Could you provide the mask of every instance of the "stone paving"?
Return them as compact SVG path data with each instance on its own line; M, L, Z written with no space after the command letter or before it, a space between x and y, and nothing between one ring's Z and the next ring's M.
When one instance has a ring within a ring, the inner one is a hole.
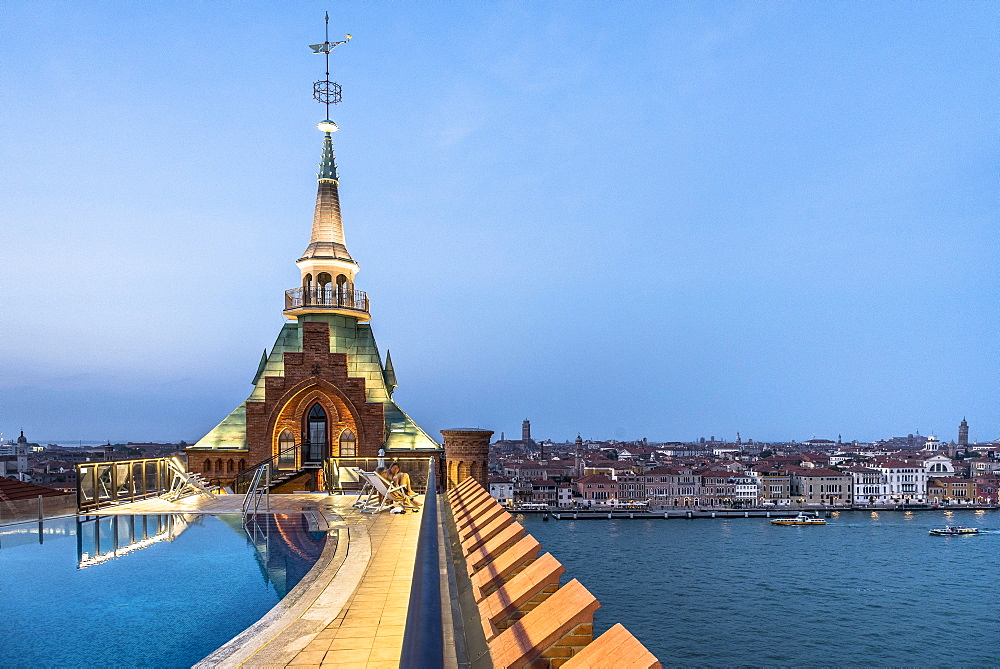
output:
M287 666L338 667L367 667L373 669L398 667L412 579L420 517L418 513L394 514L382 513L369 528L372 556L360 583L341 614L312 640Z

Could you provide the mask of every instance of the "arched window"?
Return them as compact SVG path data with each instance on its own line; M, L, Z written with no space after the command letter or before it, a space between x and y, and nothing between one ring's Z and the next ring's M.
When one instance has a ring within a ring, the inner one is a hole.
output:
M242 471L246 469L246 463L245 459L241 458L238 462L238 471L242 472Z
M227 473L233 473L235 468L235 463L233 459L229 459L226 464L226 469Z
M311 273L307 273L303 278L303 304L311 304L315 299L314 293L313 277Z
M318 286L318 290L321 296L321 303L327 305L331 304L333 299L332 290L333 286L332 285L333 281L332 276L328 273L324 272L319 274L317 278Z
M341 434L339 440L339 453L341 457L354 457L356 454L356 438L353 432L349 429L345 429Z
M306 427L306 432L309 443L309 452L305 455L310 462L318 462L325 458L328 444L327 415L320 403L314 403L307 414Z
M351 292L353 288L347 276L343 274L337 276L336 281L337 301L339 305L352 305L352 297Z
M217 459L215 465L215 471L219 473L223 473L223 463L221 459Z
M212 463L211 459L206 459L204 463L203 471L207 473L212 471Z
M295 437L291 430L286 428L280 433L278 441L278 467L282 469L294 468L295 462Z

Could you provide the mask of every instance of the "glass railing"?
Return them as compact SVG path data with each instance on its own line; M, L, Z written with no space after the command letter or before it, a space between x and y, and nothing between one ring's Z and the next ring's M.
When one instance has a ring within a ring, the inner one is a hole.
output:
M64 495L41 496L29 499L8 501L0 501L0 525L29 521L74 514L76 510L76 499L72 493Z
M154 515L121 515L99 516L77 520L77 552L79 569L94 566L160 542L171 541L179 536L197 516L182 514L158 514Z
M76 465L78 477L77 506L78 511L89 511L112 505L126 503L160 495L168 490L172 479L172 473L169 468L167 458L131 460L102 463L85 463Z
M417 493L424 494L428 488L429 464L433 456L390 456L370 458L329 458L324 465L325 490L333 494L342 494L359 491L364 485L355 471L356 467L367 472L373 472L381 468L387 470L394 464L399 464L400 471L409 475L411 488Z

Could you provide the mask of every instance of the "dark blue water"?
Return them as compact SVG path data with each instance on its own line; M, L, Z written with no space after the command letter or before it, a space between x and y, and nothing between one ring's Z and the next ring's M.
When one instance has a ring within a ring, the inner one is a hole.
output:
M81 522L73 518L48 521L42 526L40 545L37 523L0 527L0 639L1 665L23 667L189 667L260 618L304 576L322 552L326 533L309 532L302 515L263 517L253 539L243 530L240 516L189 516L186 523L177 516L126 516ZM156 540L169 534L173 540Z
M993 666L1000 664L996 639L1000 626L996 609L1000 544L1000 532L966 537L929 537L928 529L953 523L1000 530L1000 512L842 512L822 527L775 527L765 519L627 520L543 521L536 515L525 516L522 524L568 569L564 581L576 577L603 603L595 618L596 634L620 621L666 665Z

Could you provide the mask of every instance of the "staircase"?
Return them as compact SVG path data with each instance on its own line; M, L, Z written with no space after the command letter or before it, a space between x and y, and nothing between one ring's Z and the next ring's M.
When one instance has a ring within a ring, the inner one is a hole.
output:
M294 470L290 470L276 474L271 483L269 491L280 494L313 489L316 473L322 468L315 466L307 466Z

